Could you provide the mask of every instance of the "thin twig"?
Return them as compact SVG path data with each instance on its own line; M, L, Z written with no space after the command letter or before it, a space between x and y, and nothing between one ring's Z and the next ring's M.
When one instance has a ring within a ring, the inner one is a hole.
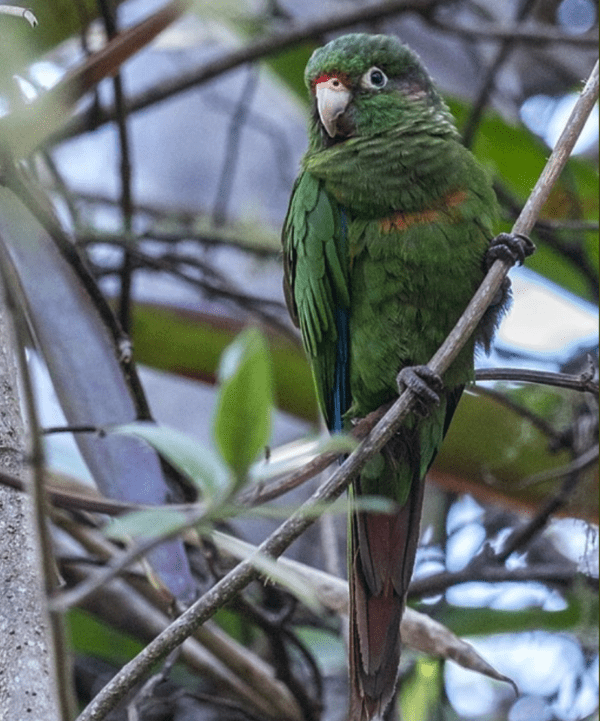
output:
M132 170L130 146L130 136L128 130L126 101L120 69L113 77L113 90L120 151L120 200L123 228L125 237L130 237L132 228ZM128 333L130 329L131 313L131 292L133 277L133 262L126 244L124 251L120 273L121 286L118 316L120 324L124 332ZM110 0L98 0L109 42L118 34L115 4Z
M258 69L250 65L244 86L240 97L231 116L220 177L217 188L217 193L212 215L214 225L218 227L225 224L227 217L227 209L233 186L234 178L239 156L242 131L247 119L251 103L256 91L258 83Z
M293 155L291 149L289 139L281 126L266 116L249 108L245 121L246 126L267 138L274 148L276 162L283 187L288 188L292 186L294 179L292 174L294 169ZM213 111L222 111L230 115L235 111L235 103L227 96L216 91L210 93L206 92L203 98Z
M473 145L475 134L479 125L481 118L495 84L497 73L508 57L515 44L513 37L509 36L503 40L488 68L478 95L472 107L463 132L463 142L468 149ZM535 4L535 0L525 0L518 9L516 20L521 21L527 17Z
M205 262L194 259L195 264L204 266L205 272L209 267L211 274L219 279L218 283L211 282L205 278L201 279L190 275L177 266L180 261L186 262L185 259L167 255L162 257L152 256L132 246L129 251L131 257L140 261L148 268L164 271L203 291L210 295L230 300L265 323L271 326L293 342L297 344L297 335L290 325L261 306L267 305L284 311L285 309L281 302L268 299L264 300L240 291L220 273Z
M171 244L176 246L182 243L193 242L203 246L214 247L222 246L231 248L263 258L279 258L282 250L266 244L253 246L250 241L240 236L234 237L221 236L216 232L195 232L183 227L179 230L170 232L161 230L150 230L135 236L137 241L145 240L162 244ZM77 246L84 246L100 244L123 247L125 242L121 235L86 230L77 235ZM136 206L133 211L142 213L146 212L151 213L152 209ZM103 198L93 202L104 203ZM156 209L155 215L164 215ZM189 222L189 217L186 213L185 222ZM165 211L164 216L170 215ZM111 202L107 199L107 203Z
M65 426L53 426L42 428L40 432L44 435L50 435L66 433L94 433L102 436L104 432L103 429L97 426L85 425L67 425Z
M566 505L582 477L580 472L572 472L566 478L558 492L544 503L536 515L522 527L514 530L505 542L501 551L495 554L494 561L499 564L504 564L511 554L527 545L534 536L545 527L552 515Z
M476 381L502 381L535 383L564 388L577 391L599 394L599 385L587 374L575 375L535 370L524 369L495 368L491 369L476 369Z
M0 5L0 14L11 15L21 17L27 21L33 29L38 25L38 20L32 11L26 8L16 6L6 5Z
M450 587L464 583L475 582L497 583L506 582L539 582L568 587L572 585L577 577L581 575L571 568L567 568L555 563L544 563L534 564L524 568L508 568L491 563L482 566L479 557L475 556L476 563L456 572L445 571L411 581L408 593L409 598L422 598L442 593ZM496 562L495 556L491 561Z
M523 28L522 23L516 23L509 25L491 22L483 22L479 21L477 27L468 27L438 20L430 15L429 20L430 25L442 31L469 38L475 38L493 41L508 40L529 45L535 45L558 44L573 45L592 48L597 48L598 44L597 32L591 31L578 35L570 34L555 26L538 24Z

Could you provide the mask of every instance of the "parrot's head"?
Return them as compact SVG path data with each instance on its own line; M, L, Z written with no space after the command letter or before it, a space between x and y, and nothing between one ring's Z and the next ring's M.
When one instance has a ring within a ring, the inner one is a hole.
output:
M313 141L327 147L353 137L363 137L373 135L402 124L406 125L436 114L436 120L451 120L447 109L417 55L395 37L382 35L350 34L335 39L313 53L306 67L305 79L314 103L314 125Z

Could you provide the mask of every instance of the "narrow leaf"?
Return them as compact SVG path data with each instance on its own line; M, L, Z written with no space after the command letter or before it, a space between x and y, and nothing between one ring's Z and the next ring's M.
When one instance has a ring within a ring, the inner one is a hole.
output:
M207 448L185 434L170 428L159 426L151 422L140 421L108 428L109 432L136 436L146 441L165 459L174 467L190 479L199 489L204 499L215 502L219 498L223 497L231 486L231 480L229 472L220 459Z
M219 372L219 378L221 383L214 425L215 441L225 461L236 474L239 479L245 478L250 466L267 443L270 435L271 421L271 411L273 404L273 387L270 360L266 343L261 333L254 327L243 332L225 351L222 357Z
M187 515L180 511L171 509L167 506L159 508L133 512L112 520L105 528L104 532L108 537L121 540L127 540L132 537L140 537L146 539L150 539L171 534L187 522Z

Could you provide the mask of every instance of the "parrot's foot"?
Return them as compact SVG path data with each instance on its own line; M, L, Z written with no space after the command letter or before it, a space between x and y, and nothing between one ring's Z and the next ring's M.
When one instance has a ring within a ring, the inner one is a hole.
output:
M408 366L401 369L397 377L397 382L400 394L407 388L411 390L415 394L416 400L414 410L416 414L423 417L427 416L432 405L439 405L440 401L440 394L443 388L443 383L441 377L426 365L419 365L415 366Z
M501 233L493 239L485 255L485 267L488 271L495 260L499 259L513 265L523 263L526 257L532 255L535 250L535 246L531 240L526 236L522 234Z

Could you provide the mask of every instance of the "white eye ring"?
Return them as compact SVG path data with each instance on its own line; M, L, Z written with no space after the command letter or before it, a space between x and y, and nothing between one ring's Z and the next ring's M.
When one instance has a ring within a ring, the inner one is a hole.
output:
M381 90L387 84L388 78L384 72L380 68L373 66L364 74L361 80L361 85L367 89Z

